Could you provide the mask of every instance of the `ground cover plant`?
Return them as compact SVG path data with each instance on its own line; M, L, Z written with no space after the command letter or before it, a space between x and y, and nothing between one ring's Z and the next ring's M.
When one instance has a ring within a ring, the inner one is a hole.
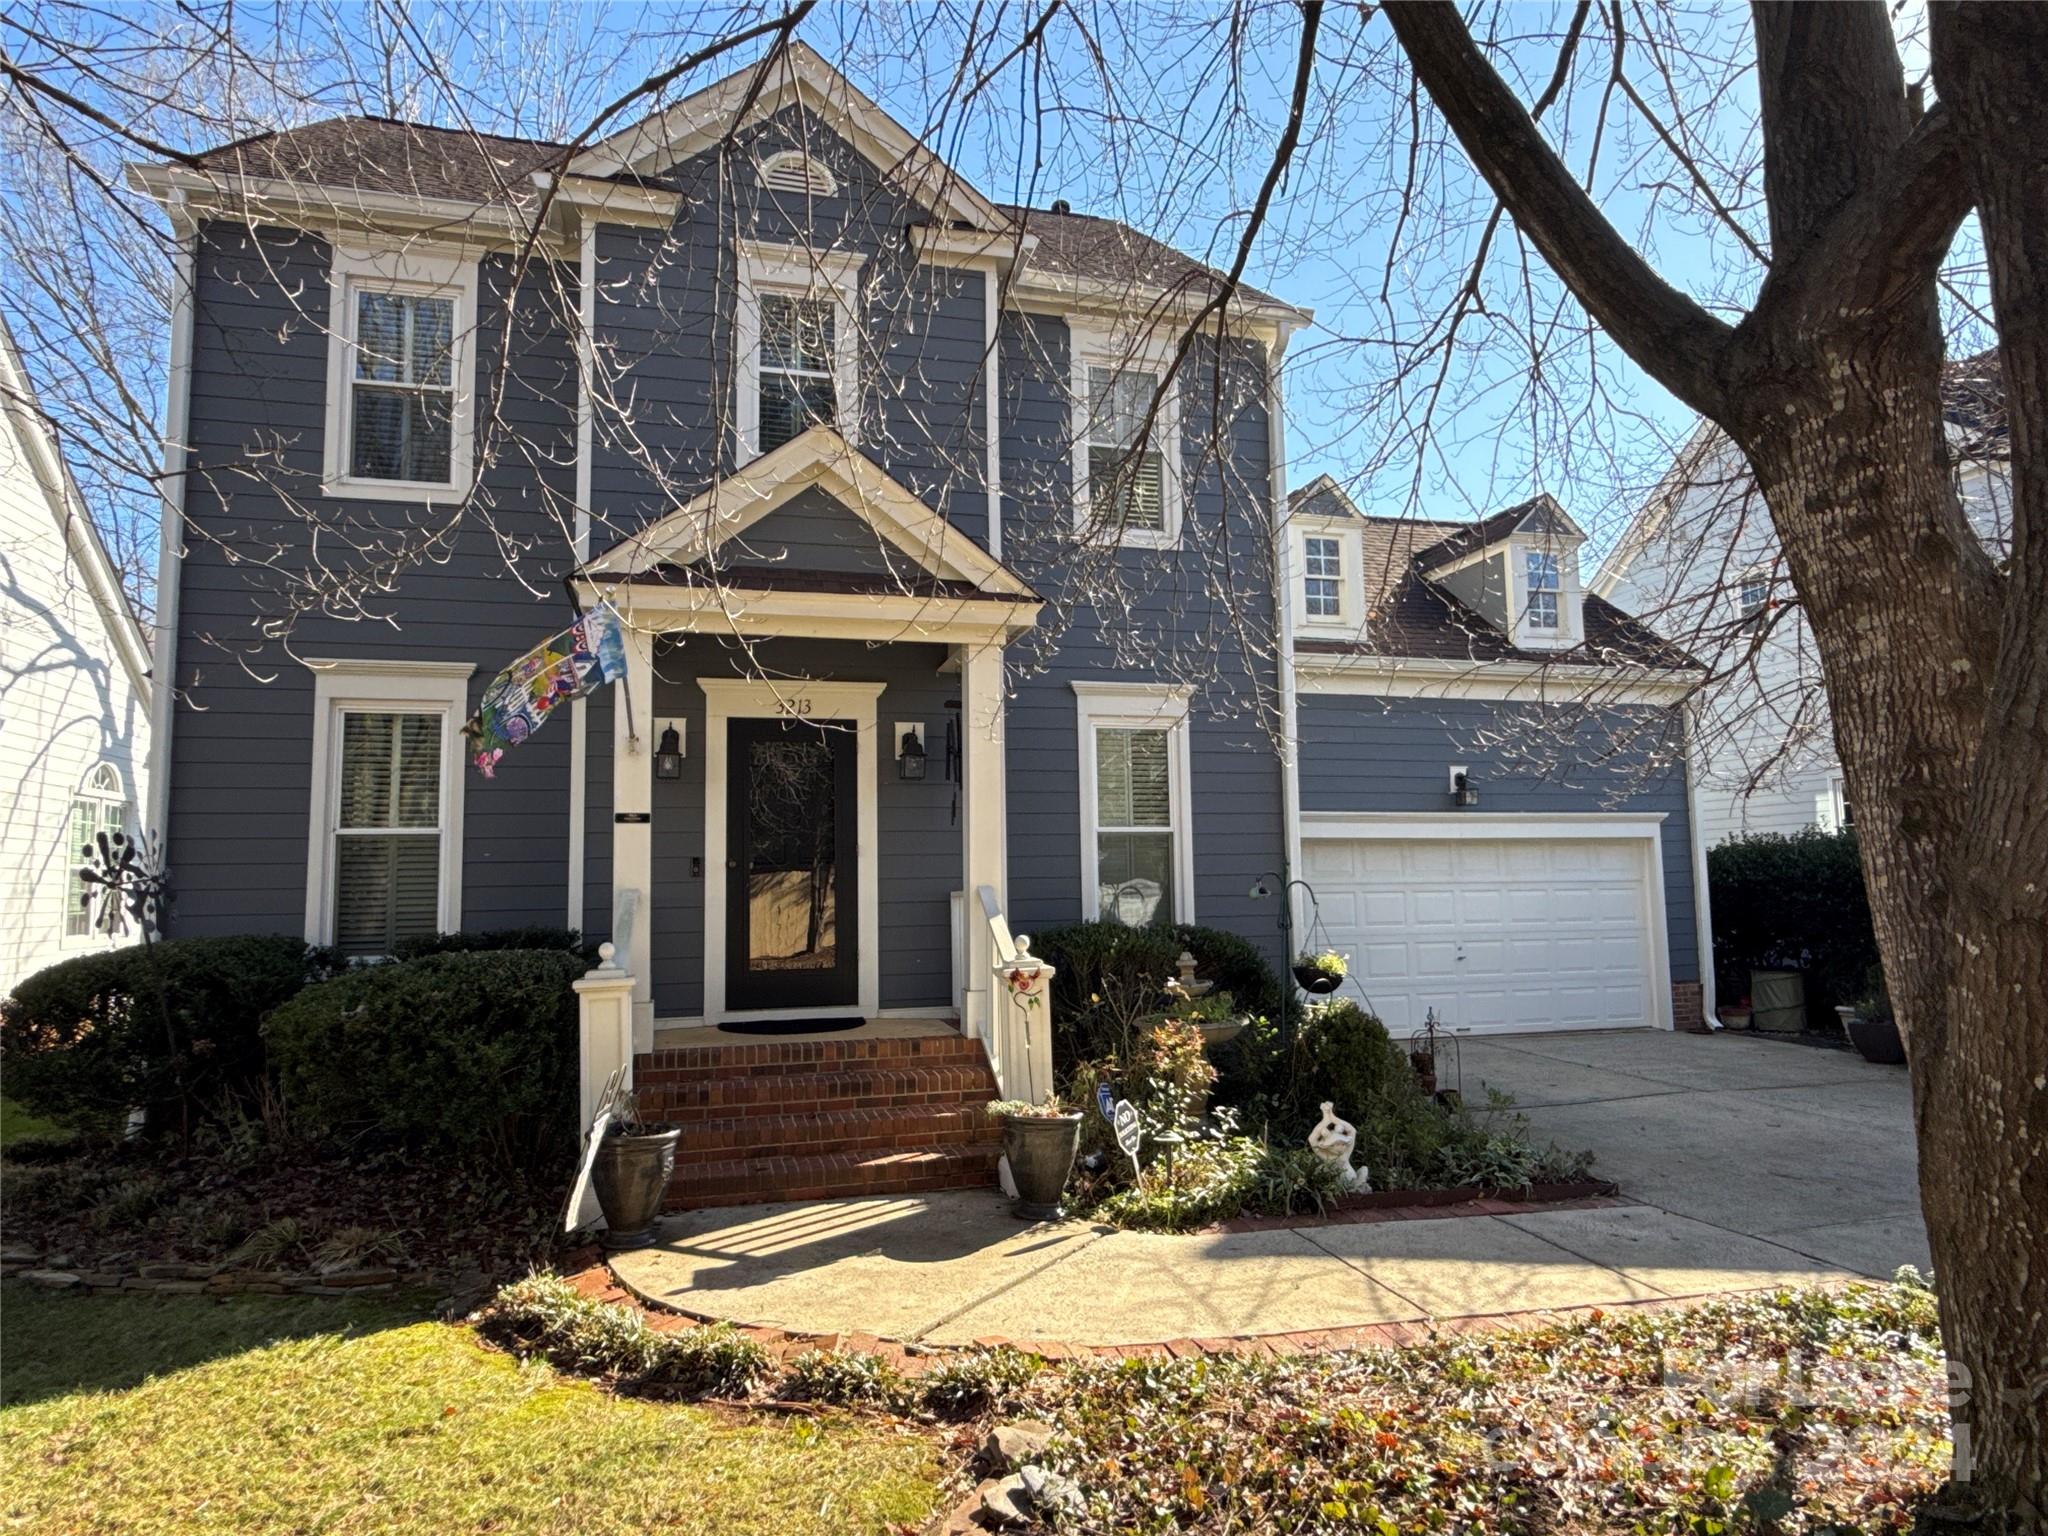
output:
M799 1417L741 1414L619 1398L546 1364L489 1349L468 1329L422 1320L398 1306L312 1300L219 1304L200 1298L76 1298L7 1283L0 1363L8 1399L0 1411L0 1527L57 1536L103 1533L262 1533L317 1530L332 1536L438 1536L451 1531L618 1536L654 1530L734 1536L834 1536L917 1528L936 1506L942 1461L930 1428L834 1412Z
M1069 1364L1032 1378L1020 1408L1059 1428L1046 1460L1082 1486L1090 1531L1222 1533L1333 1532L1669 1533L1675 1536L1828 1536L1904 1530L1949 1472L1946 1384L1931 1292L1895 1284L1728 1300L1681 1311L1627 1312L1508 1333L1454 1336L1410 1349L1328 1353L1276 1360L1155 1358Z

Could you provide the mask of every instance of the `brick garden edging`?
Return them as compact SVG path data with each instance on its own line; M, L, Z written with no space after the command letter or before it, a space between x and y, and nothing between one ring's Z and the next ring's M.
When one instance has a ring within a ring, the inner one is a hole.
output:
M191 1294L221 1298L280 1295L339 1297L393 1294L407 1277L388 1265L324 1274L225 1267L175 1261L152 1261L121 1269L76 1269L64 1255L44 1255L20 1249L0 1250L0 1274L46 1288L85 1294Z

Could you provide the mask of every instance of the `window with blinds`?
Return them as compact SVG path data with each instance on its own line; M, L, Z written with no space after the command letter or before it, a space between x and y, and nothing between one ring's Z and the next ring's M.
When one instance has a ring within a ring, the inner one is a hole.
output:
M1170 767L1170 733L1163 729L1096 727L1097 863L1100 914L1136 927L1172 920L1175 908L1173 881L1175 842Z
M334 944L351 957L389 955L401 939L434 934L439 926L442 831L442 717L436 713L347 711L342 716L334 851Z
M836 414L834 301L828 297L800 297L766 292L760 299L759 408L760 450L765 453L793 439L814 424L834 422Z
M1087 440L1090 517L1106 528L1127 531L1163 532L1166 527L1163 454L1142 433L1161 379L1157 372L1090 366Z
M455 308L452 298L361 289L355 293L355 342L350 411L350 474L358 478L444 485L452 481L452 431L455 397L453 364Z

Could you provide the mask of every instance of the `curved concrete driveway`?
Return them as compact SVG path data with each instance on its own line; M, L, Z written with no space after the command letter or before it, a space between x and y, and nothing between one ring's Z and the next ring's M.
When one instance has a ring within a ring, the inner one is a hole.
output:
M755 1206L687 1213L664 1224L662 1245L612 1259L619 1280L645 1299L694 1314L817 1334L852 1334L944 1345L994 1338L1098 1346L1246 1337L1652 1300L1891 1273L1900 1263L1926 1263L1917 1212L1905 1076L1841 1054L1739 1039L1632 1032L1466 1042L1463 1085L1475 1100L1485 1084L1513 1091L1539 1136L1595 1150L1601 1170L1641 1205L1397 1220L1178 1236L1114 1232L1080 1222L1022 1226L993 1191Z

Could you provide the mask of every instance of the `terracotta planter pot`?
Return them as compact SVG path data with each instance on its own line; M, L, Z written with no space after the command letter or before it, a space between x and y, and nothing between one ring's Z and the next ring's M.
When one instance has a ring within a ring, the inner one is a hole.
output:
M673 1170L681 1128L663 1127L638 1135L609 1135L601 1144L592 1168L592 1185L606 1222L605 1247L614 1249L645 1246L653 1241L653 1224L659 1213Z
M1060 1202L1077 1154L1081 1113L1052 1116L1005 1116L1004 1151L1017 1192L1013 1208L1017 1215L1035 1220L1058 1216Z

